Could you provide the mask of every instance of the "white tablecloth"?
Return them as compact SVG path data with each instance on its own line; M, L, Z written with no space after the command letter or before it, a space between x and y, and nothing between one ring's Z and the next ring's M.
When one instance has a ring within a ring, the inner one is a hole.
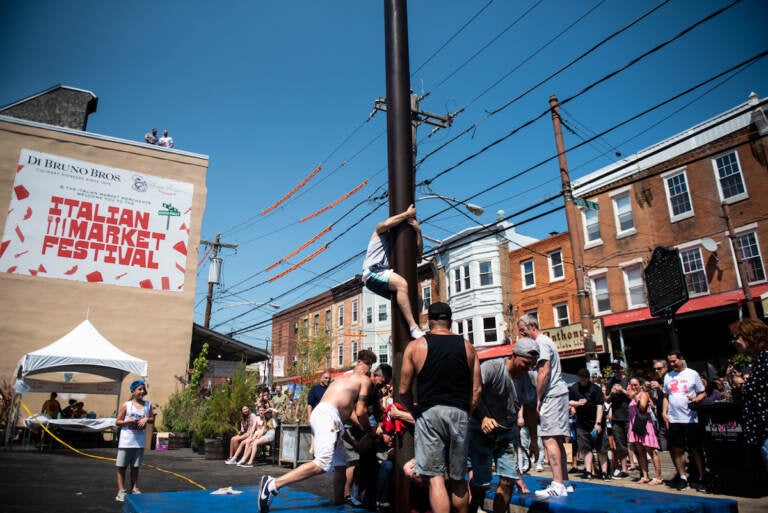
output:
M69 419L53 419L43 414L38 414L24 419L24 426L33 431L39 431L40 427L39 422L49 427L57 427L64 430L75 431L88 431L95 432L108 430L116 427L115 418L99 418L91 419L87 418Z

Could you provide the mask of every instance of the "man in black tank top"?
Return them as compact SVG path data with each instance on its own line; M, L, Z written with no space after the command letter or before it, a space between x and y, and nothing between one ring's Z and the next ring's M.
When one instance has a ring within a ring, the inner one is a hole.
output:
M415 470L428 484L431 508L434 513L449 513L451 507L463 513L467 510L469 495L465 478L468 449L467 442L468 418L476 407L482 387L479 361L473 346L459 335L451 332L451 309L447 304L439 302L431 305L428 311L430 333L409 343L404 351L399 390L402 403L414 414L416 421L414 438L415 458ZM413 403L412 386L415 379L417 403ZM446 483L446 473L450 484L450 497Z

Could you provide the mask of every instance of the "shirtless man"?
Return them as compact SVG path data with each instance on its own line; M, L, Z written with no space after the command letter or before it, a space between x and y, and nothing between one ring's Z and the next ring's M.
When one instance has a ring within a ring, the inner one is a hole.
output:
M267 513L273 499L284 486L301 481L322 473L334 473L334 504L343 504L343 494L345 481L346 455L343 443L344 421L351 420L365 432L372 431L367 415L367 403L377 397L376 390L388 384L392 380L382 375L371 376L371 368L378 358L371 350L361 350L358 354L358 361L352 372L341 376L329 385L320 403L312 411L310 422L311 430L314 437L314 459L277 478L265 475L261 479L259 489L258 508L261 513Z

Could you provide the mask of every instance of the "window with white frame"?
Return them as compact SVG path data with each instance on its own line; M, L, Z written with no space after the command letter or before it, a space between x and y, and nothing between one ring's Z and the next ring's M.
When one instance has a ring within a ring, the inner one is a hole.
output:
M342 367L344 363L344 350L342 345L339 345L338 348L337 365L338 367Z
M474 344L473 319L468 319L467 322L467 329L465 337L472 344Z
M456 326L457 334L462 335L464 334L464 322L463 320L460 320L456 321Z
M492 262L490 261L479 262L479 274L480 286L486 286L493 285Z
M484 341L487 343L494 342L498 341L498 337L496 325L496 317L483 317L483 323Z
M379 304L378 307L378 320L381 321L387 321L388 316L387 313L387 304L385 303L383 304Z
M744 269L747 275L747 279L748 283L760 282L766 280L766 276L756 232L752 231L737 235L736 239L739 248L741 252Z
M555 325L556 327L565 326L570 323L569 315L568 302L553 305L553 310Z
M464 289L467 290L471 289L470 267L469 265L465 265L462 267L464 278Z
M536 320L537 324L539 321L538 310L536 309L532 309L524 311L524 315L529 316Z
M330 331L331 325L331 311L329 308L325 313L325 330L326 332Z
M699 295L709 293L708 283L700 246L679 251L688 290L690 295Z
M670 216L670 222L675 222L693 216L694 212L688 187L686 172L684 170L668 175L664 175L665 188Z
M596 313L602 313L611 311L610 295L609 294L607 276L603 275L592 278L592 287Z
M562 257L562 251L559 249L548 253L550 281L560 280L564 278L564 269Z
M427 281L428 282L423 282L422 287L422 295L423 303L422 308L426 312L431 304L431 282Z
M715 169L719 191L722 200L729 201L734 201L746 198L747 195L742 173L736 152L734 151L713 159L713 165Z
M592 246L602 244L602 240L600 231L598 211L590 209L582 209L582 213L585 235L585 246Z
M359 307L357 298L356 299L352 301L352 322L357 324L358 320L358 307Z
M352 362L356 362L358 358L358 342L354 340L351 342L352 356Z
M461 271L461 269L462 268L458 267L453 270L454 272L454 292L457 293L461 292L462 288Z
M339 327L343 327L344 323L344 307L345 306L341 305L338 308L338 325Z
M378 360L380 364L384 364L388 363L388 346L385 344L381 344L383 345L379 345L379 349Z
M629 235L636 233L631 203L631 198L629 192L625 192L625 193L614 195L612 199L616 224L616 233L617 237Z
M369 325L373 323L373 308L369 305L366 309L366 321Z
M536 286L535 285L534 263L533 259L529 259L520 262L521 270L522 282L522 286L524 289Z
M627 301L628 308L632 308L643 307L647 305L647 301L645 292L642 265L635 265L633 266L624 268L623 272L626 289Z

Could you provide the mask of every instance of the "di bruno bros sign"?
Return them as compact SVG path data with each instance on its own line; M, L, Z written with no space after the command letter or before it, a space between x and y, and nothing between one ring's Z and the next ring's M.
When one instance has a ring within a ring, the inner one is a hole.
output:
M171 291L183 291L188 245L193 189L191 184L30 150L22 149L20 155L5 227L0 245L0 272Z

